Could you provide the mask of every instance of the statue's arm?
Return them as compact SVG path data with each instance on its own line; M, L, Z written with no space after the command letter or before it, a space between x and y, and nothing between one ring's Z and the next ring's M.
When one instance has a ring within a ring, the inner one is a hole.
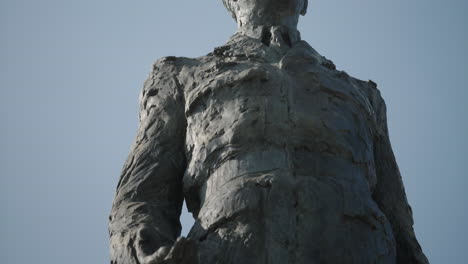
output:
M159 249L172 246L176 239L180 234L181 226L179 220L183 201L182 186L182 178L186 164L184 148L186 122L184 114L183 95L178 86L173 66L166 63L156 62L152 72L146 81L140 97L140 118L137 136L121 174L113 204L109 224L111 263L116 264L147 263L149 258Z
M418 264L429 263L421 248L416 238L413 226L413 221L412 210L408 202L399 169L390 143L387 123L385 102L381 97L379 91L374 88L373 93L372 103L376 112L377 126L377 131L374 143L374 153L377 177L377 184L373 194L374 199L377 203L390 222L395 236L397 247L397 264L403 264L407 263Z

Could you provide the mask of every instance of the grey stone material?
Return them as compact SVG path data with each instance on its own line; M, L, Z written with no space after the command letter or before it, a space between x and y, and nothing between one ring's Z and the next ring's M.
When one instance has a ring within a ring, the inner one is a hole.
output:
M226 5L238 23L238 31L226 44L207 55L199 58L165 57L155 63L141 93L138 134L122 171L111 213L109 226L112 264L191 263L209 264L290 263L380 263L385 264L428 263L415 237L411 209L408 204L400 174L389 142L385 104L375 83L359 80L337 70L333 62L320 55L306 42L302 40L296 28L299 14L305 14L308 1L298 0L283 1L275 0L224 0ZM179 218L184 198L196 221L187 238L179 237L181 228Z

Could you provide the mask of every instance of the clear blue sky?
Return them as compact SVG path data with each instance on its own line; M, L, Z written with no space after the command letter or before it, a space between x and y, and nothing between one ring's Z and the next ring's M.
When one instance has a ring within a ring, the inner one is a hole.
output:
M207 54L216 46L222 45L235 30L235 25L220 1L95 0L1 0L0 5L0 178L0 262L9 264L24 263L108 263L107 219L120 171L136 132L138 94L154 60L169 55L195 57ZM468 244L467 166L468 162L468 108L465 102L468 97L468 0L400 0L386 1L364 0L310 0L308 15L299 23L303 38L322 54L334 61L338 68L358 78L371 79L378 83L387 103L391 138L415 218L415 229L422 247L432 263L466 263ZM188 228L189 218L184 215L184 233Z

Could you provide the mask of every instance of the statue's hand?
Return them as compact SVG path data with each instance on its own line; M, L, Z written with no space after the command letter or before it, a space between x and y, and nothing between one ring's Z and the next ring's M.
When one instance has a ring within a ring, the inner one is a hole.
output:
M156 236L157 235L155 230L151 228L145 228L139 230L135 247L137 252L136 252L138 259L141 264L196 264L197 257L193 241L184 237L179 237L171 247L157 245Z

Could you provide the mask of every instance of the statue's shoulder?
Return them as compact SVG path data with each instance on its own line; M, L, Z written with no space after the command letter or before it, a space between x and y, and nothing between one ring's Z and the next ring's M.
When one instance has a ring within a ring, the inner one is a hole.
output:
M352 77L358 85L359 89L364 93L373 107L374 109L377 113L381 112L383 107L385 107L385 102L378 87L377 83L371 80L366 81L362 80Z
M321 75L331 78L340 80L352 85L355 88L363 95L372 103L380 104L384 102L383 101L381 94L375 82L371 80L365 81L349 75L348 73L342 70L337 69L337 67L333 61L322 55L306 42L306 41L302 40L295 45L295 47L284 57L290 57L294 60L301 62L301 57L305 60L310 62L311 65L319 66L321 70L319 71Z
M184 87L179 79L182 71L185 68L194 66L194 60L189 58L170 56L166 56L156 60L153 64L149 74L144 83L143 88L140 94L140 102L142 102L142 106L146 106L146 102L155 95L159 95L161 97L167 97L167 98L183 94Z
M172 85L184 90L186 85L191 81L189 81L195 74L195 72L199 71L200 66L208 59L204 57L195 58L181 57L171 56L167 56L158 59L153 63L151 72L150 73L149 80L155 80L152 82L159 82L162 80L170 80Z
M380 91L377 86L377 83L371 80L366 81L351 77L357 85L358 89L365 95L373 110L375 117L376 124L377 128L380 132L385 128L386 124L386 105L385 101L382 96Z
M178 75L183 68L190 68L194 67L199 64L198 63L198 59L196 58L179 57L173 56L167 56L158 59L153 63L152 67L152 71L156 73L171 74Z
M377 122L377 126L379 127L386 122L386 105L376 82L369 80L366 81L349 75L347 72L338 69L332 61L321 55L311 47L304 41L301 43L302 49L308 51L309 55L314 57L320 66L324 69L321 73L334 79L347 83L351 89L353 89L359 100L364 99L363 103L368 106L370 113L374 118L373 119Z
M351 76L346 72L337 68L333 61L320 54L314 49L305 41L301 41L297 46L299 47L303 54L307 54L308 57L313 57L316 62L324 69L321 73L325 75L345 82L349 84L356 89L359 95L364 97L368 102L371 106L373 111L378 115L385 114L385 102L378 87L377 83L371 80L367 80L367 81Z
M201 71L208 72L214 68L218 64L224 60L224 58L216 55L212 52L207 55L195 58L181 57L169 56L158 59L153 65L153 72L157 72L167 74L173 74L177 76L183 77L183 75L187 75L194 74Z

